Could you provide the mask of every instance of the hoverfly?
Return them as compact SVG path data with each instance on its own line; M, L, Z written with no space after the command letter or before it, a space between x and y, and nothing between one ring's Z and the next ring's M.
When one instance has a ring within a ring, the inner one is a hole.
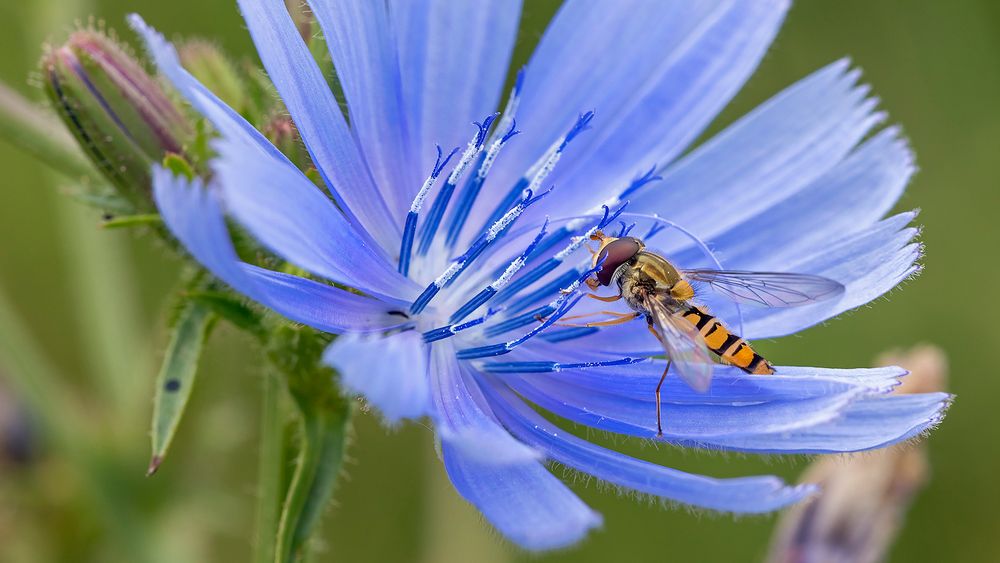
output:
M585 282L592 291L604 285L617 287L619 295L606 297L589 292L589 297L609 303L623 300L632 309L632 313L600 311L614 319L580 324L558 323L565 326L612 326L645 317L648 329L663 346L668 362L655 391L658 435L662 435L660 388L672 365L686 382L695 390L707 392L713 372L711 350L723 363L734 365L748 373L763 375L775 373L772 365L752 348L749 342L732 332L717 318L696 303L698 295L692 282L709 287L730 300L772 307L788 307L806 305L838 296L845 290L843 285L828 278L806 274L698 269L685 270L677 268L662 256L648 250L640 239L632 237L610 237L597 230L590 238L599 242L599 248L593 252L593 265L598 271ZM588 314L572 317L563 317L563 321L592 315Z

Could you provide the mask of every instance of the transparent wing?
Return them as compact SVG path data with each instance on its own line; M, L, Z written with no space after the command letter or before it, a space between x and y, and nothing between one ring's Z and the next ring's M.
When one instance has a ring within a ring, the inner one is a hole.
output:
M682 270L683 275L690 281L705 283L719 294L737 302L753 303L771 307L792 307L805 305L836 297L844 293L844 286L835 280L815 275L774 272L727 271L702 269Z
M663 346L668 358L681 376L692 389L703 392L708 390L712 377L714 362L705 342L697 328L689 322L673 314L655 297L646 298L645 304L651 315L658 338Z

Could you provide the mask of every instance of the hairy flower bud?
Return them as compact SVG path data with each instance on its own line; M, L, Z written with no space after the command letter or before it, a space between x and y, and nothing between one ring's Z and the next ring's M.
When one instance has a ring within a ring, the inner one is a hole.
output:
M283 114L274 117L266 122L262 128L263 134L301 170L308 170L314 166L307 150L292 119L288 115Z
M925 443L911 446L898 445L883 450L852 455L846 459L826 457L815 462L804 475L803 481L822 485L822 493L811 502L796 506L786 512L777 528L768 562L773 563L876 563L884 559L903 522L908 505L930 477ZM907 352L887 354L877 362L882 365L899 365L911 371L894 393L907 394L944 390L947 371L946 359L939 349L923 345Z
M150 187L150 166L169 153L183 153L185 145L194 139L195 129L191 122L155 79L123 48L103 33L91 30L81 30L72 34L66 43L47 52L41 63L45 88L56 110L88 155L107 178L137 210L151 210Z
M178 53L184 67L203 84L239 113L246 116L252 105L251 94L244 79L243 73L221 49L212 41L201 39L190 39L178 45Z

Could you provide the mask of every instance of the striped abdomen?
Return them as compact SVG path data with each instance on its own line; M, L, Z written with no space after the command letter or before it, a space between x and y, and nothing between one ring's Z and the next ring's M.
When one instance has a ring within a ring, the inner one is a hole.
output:
M724 362L734 365L751 374L773 374L774 370L770 363L754 351L746 340L732 333L714 316L696 307L692 306L682 313L683 317L698 328L710 350L719 355Z

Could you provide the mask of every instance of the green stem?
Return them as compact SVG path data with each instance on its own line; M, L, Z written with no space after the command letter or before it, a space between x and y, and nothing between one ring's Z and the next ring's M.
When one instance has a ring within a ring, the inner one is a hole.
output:
M282 468L284 456L284 418L281 411L282 386L279 376L270 372L264 377L261 421L261 438L258 467L258 503L256 519L255 563L271 563L275 562L276 532L279 523L283 473Z
M0 82L0 137L23 150L55 170L72 179L86 178L96 184L103 184L104 180L80 151L61 123L38 106Z
M352 408L352 404L348 400L338 397L318 403L310 397L300 395L295 397L302 417L302 431L301 446L296 470L287 494L279 527L275 563L291 563L300 560L310 535L332 495L342 466Z

